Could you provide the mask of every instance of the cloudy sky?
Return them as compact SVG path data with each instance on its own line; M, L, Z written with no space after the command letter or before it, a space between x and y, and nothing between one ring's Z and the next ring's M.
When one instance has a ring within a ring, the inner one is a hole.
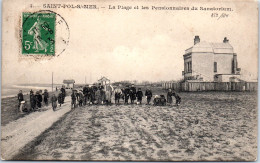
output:
M75 79L77 83L84 83L86 78L87 82L94 82L103 75L114 81L127 80L147 80L151 81L172 80L177 80L182 78L183 64L183 55L185 50L193 45L193 40L195 35L199 35L201 41L218 42L222 42L224 37L228 38L235 51L238 55L238 63L243 71L257 76L257 15L256 6L239 2L235 3L212 3L204 4L185 2L162 2L159 4L145 2L147 6L178 6L231 7L234 11L225 13L229 14L228 18L221 18L219 19L211 17L212 11L156 11L150 10L146 11L138 10L107 10L108 4L119 5L115 2L97 3L93 3L107 8L96 10L72 9L51 9L60 14L66 21L70 30L70 34L69 43L65 50L59 57L55 57L50 60L43 59L37 60L23 59L19 58L20 49L19 34L19 20L23 11L36 11L27 7L34 1L30 1L25 4L20 0L16 4L22 7L17 8L11 5L12 0L10 4L6 4L3 15L3 25L2 84L36 83L51 83L51 73L54 72L54 83L61 83L63 79ZM144 5L145 1L141 2L133 1L127 5ZM85 4L87 3L78 1L77 4ZM38 5L42 6L39 0L33 3L39 2ZM73 3L70 0L65 3Z

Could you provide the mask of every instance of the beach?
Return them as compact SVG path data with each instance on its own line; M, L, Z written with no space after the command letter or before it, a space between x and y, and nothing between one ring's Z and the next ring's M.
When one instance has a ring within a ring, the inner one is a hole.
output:
M50 108L45 111L38 114L46 113L53 120L51 125L45 126L37 122L44 121L44 118L39 118L34 121L26 118L30 116L34 117L34 113L14 121L20 124L33 122L30 127L24 127L33 129L36 127L42 130L30 138L32 139L20 138L26 140L23 147L17 148L15 155L12 155L11 160L87 160L100 161L104 160L117 161L195 161L251 161L255 160L257 149L256 143L257 129L257 122L253 120L257 118L257 99L256 92L183 92L179 94L182 98L182 102L180 106L175 106L131 105L123 105L121 99L121 105L115 106L95 105L80 107L63 114L57 118L52 118L59 112L51 112ZM67 104L60 110L67 109L70 104L70 98L67 96ZM158 88L154 89L155 94L161 94L165 92ZM7 138L2 136L2 142ZM5 126L13 124L8 122Z

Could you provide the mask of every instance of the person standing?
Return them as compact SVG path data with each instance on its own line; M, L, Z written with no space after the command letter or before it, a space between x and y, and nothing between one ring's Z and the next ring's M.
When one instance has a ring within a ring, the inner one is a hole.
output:
M130 89L130 96L131 104L134 104L134 102L136 99L136 87L135 89L134 85L133 83Z
M58 95L58 102L61 108L63 97L61 90Z
M125 104L128 104L128 102L130 94L130 90L129 86L127 86L124 91L124 94Z
M30 94L30 102L31 110L34 111L35 111L36 105L36 99L33 91L31 89Z
M101 104L104 104L106 100L106 94L104 88L101 88L100 91L101 100Z
M171 105L173 101L172 99L173 93L171 89L169 89L167 93L167 103L169 103Z
M62 95L62 105L64 102L66 94L66 89L65 91L64 84L61 89Z
M152 91L148 88L145 93L145 95L147 99L147 105L149 105L152 97Z
M42 96L39 91L37 91L35 96L36 98L36 102L37 108L41 108L42 104L41 105L42 101Z
M22 90L20 90L17 96L18 98L18 109L19 109L22 101L24 101L24 99L23 95Z
M119 104L119 101L122 94L122 91L119 87L118 85L114 91L115 95L115 104Z
M78 94L78 96L79 106L83 106L83 102L84 98L83 91L81 89Z
M88 85L85 85L83 88L84 101L83 104L86 105L87 103L87 101L89 101L88 97L89 93L89 89Z
M136 94L137 98L137 104L142 104L143 91L142 93L141 88L138 88L138 90Z
M106 90L105 93L105 102L107 105L111 104L111 100L112 92L111 90Z
M101 91L99 88L95 93L95 99L96 103L95 101L96 104L101 104L101 100L102 102L101 97Z
M95 89L93 85L92 88L91 86L89 90L90 92L90 104L94 104L95 100Z
M57 100L58 100L55 94L53 93L52 97L51 98L52 105L53 111L56 111L57 105Z
M109 104L110 105L112 103L111 98L112 98L112 94L114 91L114 89L112 85L106 85L105 94L105 98L107 106Z
M44 100L45 106L48 106L48 102L49 94L47 90L48 89L45 89L43 95L44 96Z
M71 109L75 109L76 107L76 103L77 97L76 92L77 91L73 90L71 96Z

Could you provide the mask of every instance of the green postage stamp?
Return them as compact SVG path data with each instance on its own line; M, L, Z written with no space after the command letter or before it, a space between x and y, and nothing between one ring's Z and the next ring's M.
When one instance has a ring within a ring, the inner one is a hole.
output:
M25 55L33 55L31 54L40 55L47 55L54 56L55 54L55 24L56 14L54 13L23 13L22 18L22 54Z

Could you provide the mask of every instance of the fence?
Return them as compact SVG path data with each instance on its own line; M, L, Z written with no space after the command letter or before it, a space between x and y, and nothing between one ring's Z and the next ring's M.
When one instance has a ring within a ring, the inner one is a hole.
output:
M170 82L166 83L163 83L162 85L163 89L173 89L177 91L257 91L258 85L258 83L256 82L187 82L179 83Z

